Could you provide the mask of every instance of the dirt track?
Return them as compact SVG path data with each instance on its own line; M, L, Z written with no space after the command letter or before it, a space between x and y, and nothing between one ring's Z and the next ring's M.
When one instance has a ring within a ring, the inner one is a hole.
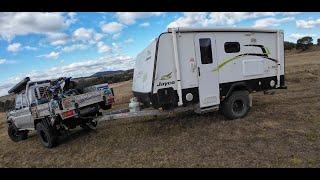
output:
M11 142L6 133L6 127L5 123L0 123L0 167L7 167L320 167L320 51L286 56L286 78L287 90L278 90L275 95L265 95L258 93L253 95L253 107L246 118L230 121L226 121L224 117L216 112L206 114L200 116L192 113L180 114L174 117L151 119L127 120L101 123L96 132L87 132L80 130L74 131L70 137L62 139L60 145L53 149L46 149L41 146L36 136L33 132L27 140L17 143ZM118 89L130 88L130 83L126 83Z

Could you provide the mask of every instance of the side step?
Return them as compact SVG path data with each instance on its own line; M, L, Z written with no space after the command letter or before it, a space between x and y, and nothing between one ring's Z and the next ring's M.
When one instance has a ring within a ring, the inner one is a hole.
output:
M195 112L199 114L201 114L213 111L219 110L219 105L216 105L203 108L200 108L200 106L198 103L197 107L199 107L195 109Z

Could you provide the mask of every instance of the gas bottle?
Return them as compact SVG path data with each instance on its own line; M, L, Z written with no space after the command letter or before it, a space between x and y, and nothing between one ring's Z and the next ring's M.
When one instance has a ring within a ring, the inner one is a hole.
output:
M129 108L130 112L135 112L140 111L140 103L138 101L136 97L130 99Z

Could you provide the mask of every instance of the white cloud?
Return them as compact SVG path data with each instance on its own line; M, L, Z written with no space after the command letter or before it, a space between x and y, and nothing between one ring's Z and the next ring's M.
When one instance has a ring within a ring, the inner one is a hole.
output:
M41 34L56 33L66 28L71 24L75 22L74 18L75 16L74 14L58 13L36 12L0 12L0 37L10 42L15 36L19 35L36 34Z
M203 26L207 26L204 24L209 21L208 17L208 13L204 13L198 12L200 13L193 12L195 13L191 13L187 12L189 13L183 13L183 16L178 18L174 21L169 24L168 27L188 27Z
M100 41L104 36L104 35L100 33L96 33L94 36L94 40L96 41Z
M312 20L297 20L296 23L297 27L300 28L310 29L315 27L316 26L320 26L320 18L315 20L310 19Z
M129 44L135 41L133 40L135 39L130 38L128 40L127 38L124 42L125 44Z
M146 23L142 23L138 26L142 27L146 27L150 26L150 23L148 22L144 22Z
M19 43L11 43L13 44L9 44L7 48L7 51L13 52L17 52L24 49L28 50L32 50L34 51L38 49L39 48L28 46L23 46Z
M112 39L114 40L118 39L121 35L121 33L117 33L112 35Z
M38 49L37 47L27 46L23 47L28 50L34 50L34 51Z
M62 50L64 52L71 52L75 50L83 50L88 49L88 45L82 44L74 44L72 45L63 47Z
M6 59L0 59L0 64L4 64L6 61Z
M116 22L109 22L111 23L103 24L101 27L102 31L106 33L111 33L109 34L120 32L124 27L124 25L120 23Z
M134 59L129 56L124 56L120 56L108 57L104 57L97 59L80 61L63 66L60 64L58 66L40 71L32 71L28 73L24 74L20 74L16 76L9 78L4 81L0 82L0 96L7 94L8 90L25 77L30 77L32 81L35 81L48 79L52 79L60 77L72 77L74 78L79 77L88 76L100 71L111 70L125 70L130 69L134 67Z
M3 59L0 59L0 65L3 64L14 64L17 62L15 61Z
M111 48L107 45L105 44L101 41L97 43L98 51L100 53L104 53L112 51L111 50Z
M92 39L94 30L92 29L87 29L82 27L77 29L73 32L73 37L75 40L79 40L84 42L87 41L91 40Z
M62 45L66 44L69 39L69 36L67 34L63 33L48 33L47 38L47 40L51 45L56 46Z
M124 24L129 25L136 23L136 20L139 19L146 18L154 16L159 16L165 13L161 12L117 12L116 15L116 19L117 17L118 21Z
M258 28L264 28L274 26L278 26L282 23L284 23L294 20L294 17L287 17L285 18L278 19L274 18L265 18L257 20L253 26L253 27Z
M222 25L226 25L231 26L243 20L250 19L258 18L261 17L274 16L277 14L273 12L214 12L210 13L206 12L185 12L182 16L178 18L169 24L167 27L204 27Z
M66 23L69 27L70 24L74 24L78 19L76 17L77 14L74 12L69 12L67 15L68 18L66 19Z
M7 50L7 51L14 52L18 52L21 48L21 44L19 43L15 43L8 45Z
M211 13L210 15L213 24L222 25L232 25L239 22L243 20L269 16L274 16L277 14L273 12L214 12L216 13Z
M291 39L294 43L295 42L299 39L303 37L308 36L315 38L317 36L314 34L304 34L294 33L289 35L290 41Z
M287 16L291 16L303 13L301 12L282 12L283 15Z
M114 42L113 44L112 42L112 50L117 51L121 50L121 49L120 45Z
M53 51L48 54L47 54L36 56L41 58L42 57L49 59L57 59L59 57L60 53L58 52Z
M73 41L80 41L84 43L95 44L101 40L104 36L103 34L99 33L97 33L94 29L90 28L89 29L81 27L75 30L72 35L73 39Z

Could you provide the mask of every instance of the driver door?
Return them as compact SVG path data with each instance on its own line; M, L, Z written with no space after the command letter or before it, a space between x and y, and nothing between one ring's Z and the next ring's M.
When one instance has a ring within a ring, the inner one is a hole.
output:
M15 125L18 127L16 128L23 129L34 128L34 125L32 121L31 113L29 105L27 99L27 97L24 92L21 94L17 95L16 100L16 105L15 109L16 109L14 114L15 118L14 117Z

